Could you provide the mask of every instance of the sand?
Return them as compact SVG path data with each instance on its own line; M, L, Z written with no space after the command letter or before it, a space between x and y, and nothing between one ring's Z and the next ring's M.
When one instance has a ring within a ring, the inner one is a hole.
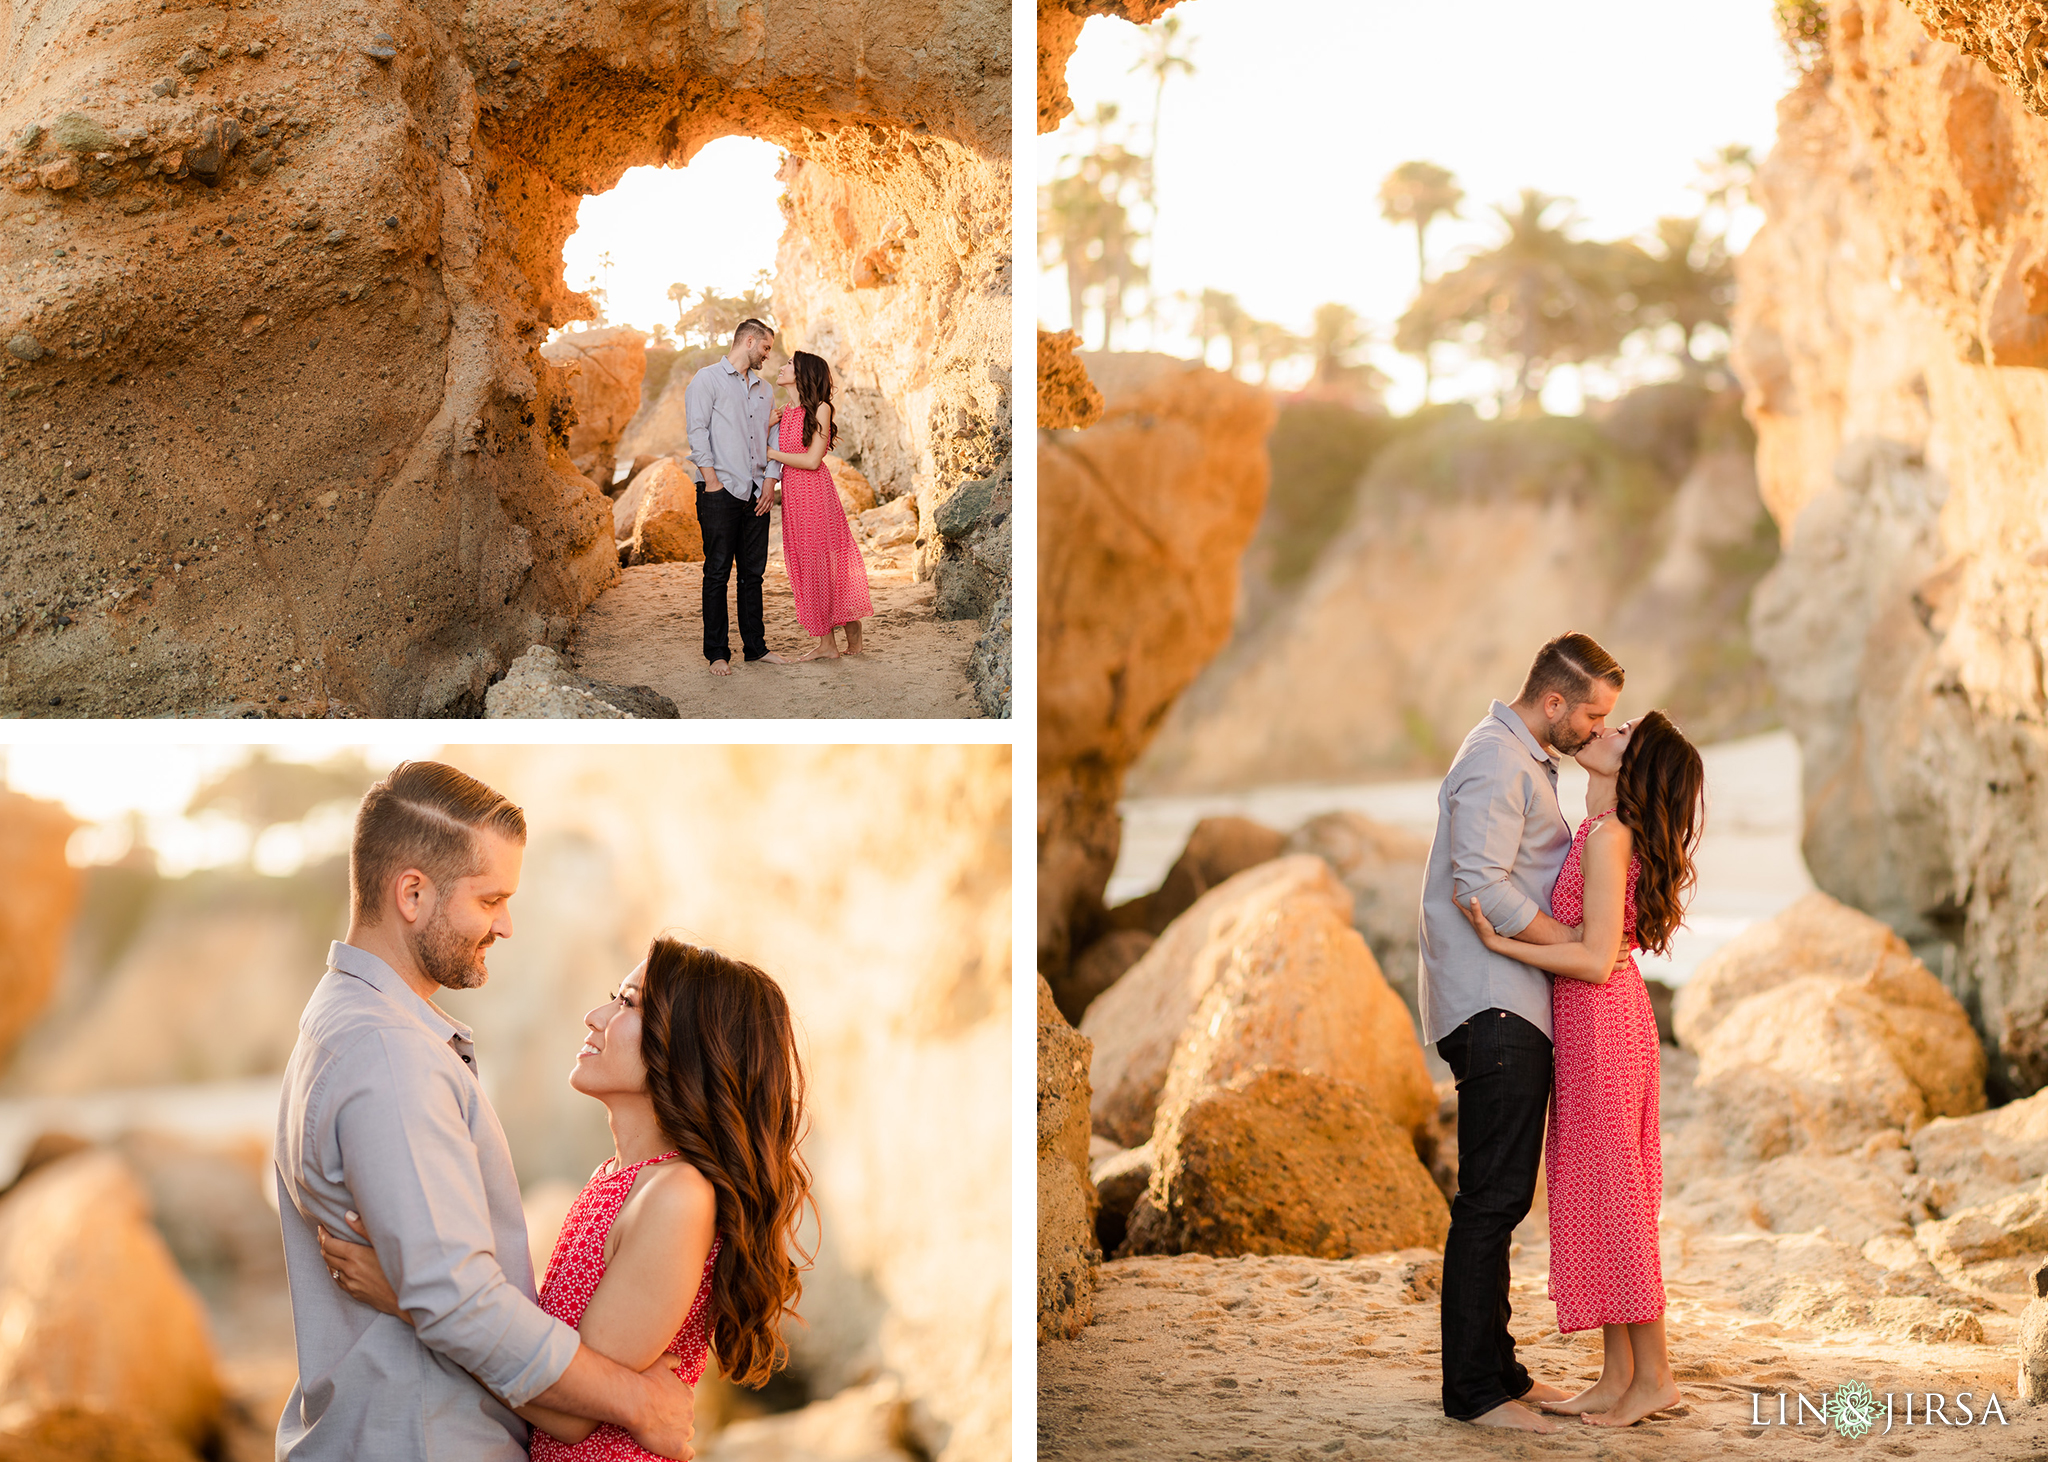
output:
M864 623L864 655L792 666L737 662L730 677L713 676L702 657L701 563L632 566L584 612L568 648L575 670L596 680L649 686L674 700L685 718L973 718L982 715L967 676L967 659L981 631L975 620L940 621L933 616L934 585L913 583L906 568L871 567L870 592L876 613ZM763 591L768 648L788 655L801 654L812 643L796 618L790 585L779 554L771 553ZM737 622L733 617L730 644L739 653Z
M1662 1051L1666 1206L1660 1228L1671 1352L1683 1403L1624 1432L1596 1430L1566 1417L1561 1434L1529 1438L1447 1420L1440 1407L1439 1251L1416 1249L1346 1261L1188 1256L1110 1261L1100 1268L1094 1321L1077 1340L1042 1343L1039 1355L1039 1454L1045 1458L1128 1454L1185 1457L1351 1457L1512 1458L1553 1456L1676 1459L1811 1456L1814 1448L1872 1448L1886 1456L2048 1457L2048 1408L2036 1413L2016 1398L2018 1296L1981 1297L1982 1344L1906 1340L1902 1328L1856 1328L1854 1298L1830 1290L1825 1261L1801 1273L1828 1241L1815 1233L1770 1233L1725 1217L1731 1206L1674 1201L1681 1189L1696 1201L1700 1124L1690 1086L1697 1066L1684 1052ZM1599 1375L1599 1332L1561 1336L1547 1292L1547 1211L1539 1204L1517 1231L1512 1263L1512 1329L1522 1361L1538 1379L1575 1391ZM1850 1379L1867 1383L1879 1400L1873 1433L1854 1441L1817 1424L1777 1427L1777 1393L1787 1393L1787 1415ZM2008 1424L1924 1427L1919 1396L1966 1392L1974 1414L1994 1390ZM1884 1395L1915 1393L1915 1425L1905 1427L1902 1398L1884 1437ZM1804 1322L1772 1317L1798 1307ZM1787 1276L1811 1277L1807 1292Z

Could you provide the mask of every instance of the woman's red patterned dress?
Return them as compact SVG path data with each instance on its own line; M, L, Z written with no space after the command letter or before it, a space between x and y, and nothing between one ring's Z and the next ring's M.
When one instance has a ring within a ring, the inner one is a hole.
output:
M1555 1079L1545 1156L1551 1245L1549 1288L1562 1332L1658 1319L1666 1309L1657 1230L1663 1183L1659 1123L1659 1037L1649 997L1632 953L1640 859L1632 859L1626 875L1623 936L1630 957L1601 985L1558 975L1552 982ZM1551 894L1551 917L1569 926L1583 923L1583 852L1588 834L1608 813L1582 822Z
M641 1168L680 1155L675 1151L607 1174L610 1160L598 1170L572 1204L551 1255L539 1298L540 1308L574 1328L578 1326L605 1270L604 1247L607 1235ZM615 1424L602 1423L582 1442L568 1446L536 1428L531 1435L531 1458L544 1462L660 1462ZM696 1295L682 1327L666 1349L680 1360L675 1369L693 1387L706 1365L713 1272L723 1238L715 1236L703 1267Z

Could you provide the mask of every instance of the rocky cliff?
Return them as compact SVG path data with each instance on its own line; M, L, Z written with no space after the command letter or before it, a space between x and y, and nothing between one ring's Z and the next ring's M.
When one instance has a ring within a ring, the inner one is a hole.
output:
M1595 635L1629 670L1624 713L1664 707L1698 740L1748 733L1772 723L1771 690L1742 624L1755 582L1776 555L1776 533L1758 498L1751 437L1732 395L1673 383L1644 387L1577 418L1478 419L1462 406L1384 425L1389 440L1370 459L1341 529L1321 545L1303 582L1290 587L1262 580L1260 546L1275 535L1276 503L1244 565L1247 604L1264 601L1263 613L1242 616L1230 643L1175 706L1131 778L1151 795L1262 784L1438 774L1493 697L1512 698L1540 641L1569 627ZM1287 412L1272 438L1276 485L1293 420Z
M1102 896L1120 844L1117 803L1125 772L1148 744L1174 701L1227 639L1236 606L1236 567L1265 497L1268 479L1264 442L1274 414L1267 394L1214 371L1162 356L1093 355L1084 362L1105 402L1099 421L1084 430L1041 430L1039 437L1039 850L1038 935L1040 971L1058 986L1072 957L1096 935L1103 912ZM1041 374L1059 357L1040 353Z
M988 377L990 299L1008 289L1008 233L986 222L1007 191L1009 12L986 0L922 0L872 11L742 0L680 10L647 2L568 11L511 0L346 6L298 0L259 10L183 3L146 11L81 0L0 4L0 278L0 708L31 714L475 714L487 682L533 641L556 642L617 570L603 497L570 463L571 393L538 351L548 329L586 310L561 281L561 251L582 196L609 189L629 166L683 163L709 139L742 132L775 142L862 198L829 250L895 263L866 287L920 301L881 323L922 325L933 384L884 371L852 328L848 373L891 397L934 496L999 476L1007 384ZM976 519L953 537L958 556L990 558Z
M2048 1082L2048 735L2042 664L2048 625L2048 272L2048 110L2039 87L2039 6L1932 0L1913 6L1882 0L1829 6L1826 57L1780 106L1780 138L1759 179L1769 221L1740 260L1736 363L1758 437L1761 492L1786 537L1785 557L1758 591L1752 629L1805 755L1807 861L1822 888L1894 925L1961 1000L1987 1044L1994 1095L2025 1094Z

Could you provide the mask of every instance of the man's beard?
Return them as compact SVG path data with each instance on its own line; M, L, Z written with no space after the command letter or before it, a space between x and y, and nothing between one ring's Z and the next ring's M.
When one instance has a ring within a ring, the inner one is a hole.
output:
M1574 755L1591 742L1595 733L1590 732L1582 736L1576 736L1570 724L1570 711L1562 718L1548 726L1548 738L1552 747L1563 755Z
M410 938L413 954L423 971L438 984L449 989L468 989L482 986L488 977L482 945L459 934L448 921L443 910L437 907L425 926Z

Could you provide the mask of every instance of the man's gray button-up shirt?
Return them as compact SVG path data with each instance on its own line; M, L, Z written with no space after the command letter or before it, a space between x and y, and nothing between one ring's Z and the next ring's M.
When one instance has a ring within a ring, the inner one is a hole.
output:
M477 1078L471 1033L417 995L384 960L335 941L325 974L306 1008L284 1081L274 1156L300 1376L278 1425L276 1454L280 1462L455 1458L524 1462L527 1425L481 1385L519 1406L557 1381L578 1352L578 1333L538 1308L519 1188L506 1139ZM318 1247L316 1225L353 1241L344 1212L360 1213L410 1325L349 1298L330 1277Z
M1486 949L1459 908L1477 894L1482 911L1497 931L1510 936L1526 928L1538 912L1548 912L1551 891L1573 840L1557 798L1558 766L1511 707L1495 699L1488 715L1465 738L1438 792L1439 816L1428 860L1422 897L1420 1006L1425 1042L1435 1043L1477 1012L1494 1007L1514 1012L1551 1036L1551 976L1533 967Z
M755 484L781 477L782 465L766 459L768 426L773 413L774 388L755 372L740 373L727 357L702 368L691 378L684 399L689 443L700 486L708 463L723 490L744 501L753 499Z

